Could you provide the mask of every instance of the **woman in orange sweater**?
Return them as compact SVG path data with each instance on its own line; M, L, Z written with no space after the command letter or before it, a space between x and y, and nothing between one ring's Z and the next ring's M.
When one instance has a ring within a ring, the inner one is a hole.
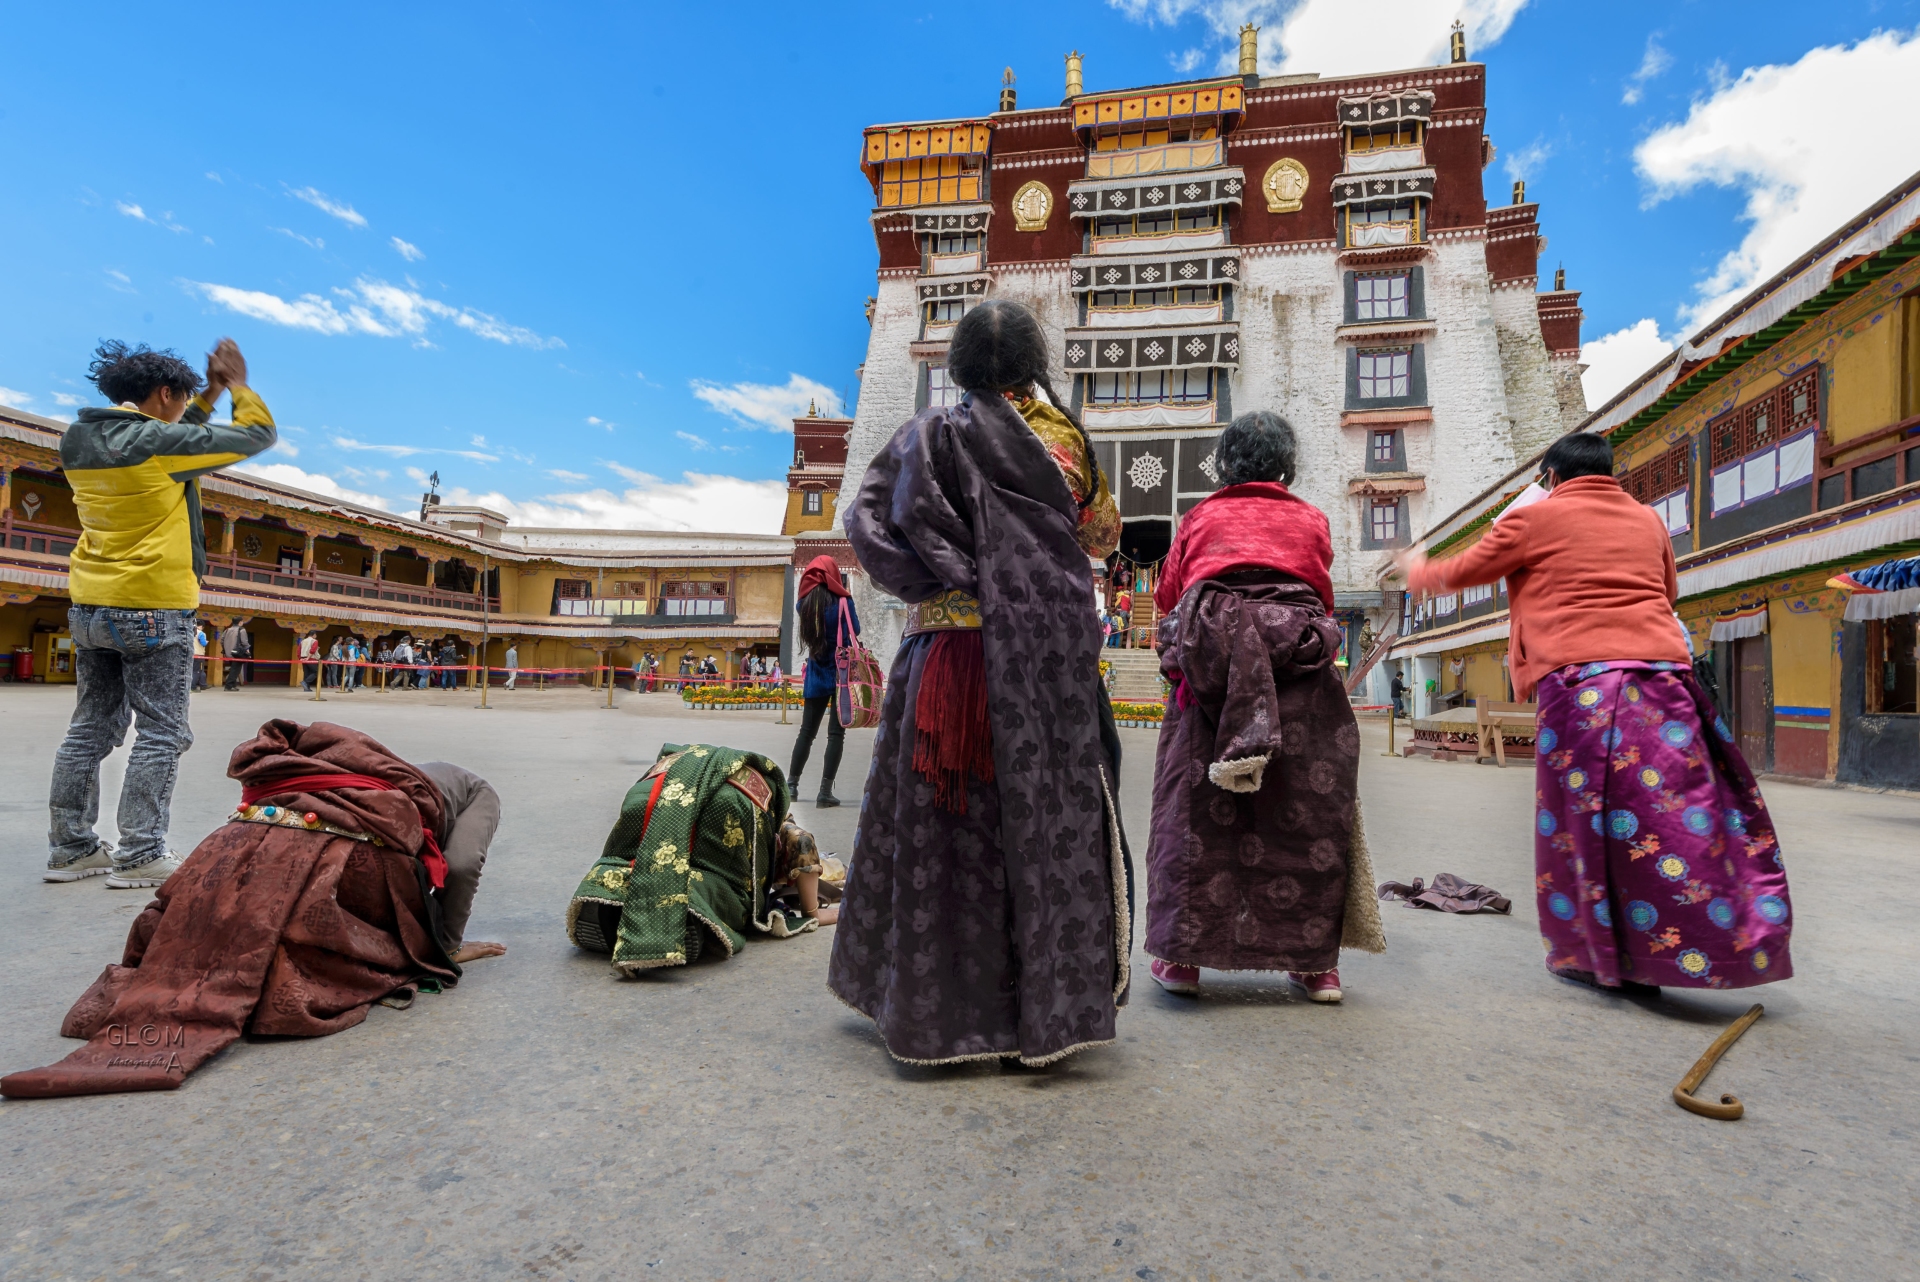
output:
M1791 976L1789 891L1776 835L1753 775L1691 671L1690 644L1672 609L1678 585L1670 541L1661 518L1625 493L1614 478L1612 448L1603 436L1576 432L1555 442L1541 463L1547 498L1501 516L1480 540L1455 556L1429 562L1416 551L1401 559L1410 591L1432 594L1507 580L1510 605L1510 667L1521 698L1537 697L1536 890L1548 970L1570 980L1615 990L1657 986L1743 988Z

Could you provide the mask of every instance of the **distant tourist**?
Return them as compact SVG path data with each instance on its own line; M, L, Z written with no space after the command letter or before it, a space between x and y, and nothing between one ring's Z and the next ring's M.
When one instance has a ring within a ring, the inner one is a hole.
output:
M223 690L237 691L240 683L245 677L246 660L251 658L251 637L245 629L241 619L235 618L229 626L219 634L223 655Z
M274 445L278 435L264 403L248 388L246 363L234 342L223 338L208 359L206 382L174 353L102 342L89 368L90 378L113 407L83 407L61 439L61 460L83 531L70 556L68 621L75 652L76 697L69 730L53 761L47 881L72 881L105 873L112 888L140 888L161 885L181 864L168 845L170 806L180 756L192 743L188 708L192 684L194 620L207 563L197 477L258 454ZM118 809L119 850L96 835L100 763L122 740L137 708L138 737L130 752ZM230 388L234 423L210 424L213 404Z
M449 638L443 643L439 654L440 674L440 685L443 690L454 690L457 685L457 669L459 665L459 656L457 647L453 639Z
M503 687L509 691L514 690L519 667L519 662L516 643L510 641L506 649L503 659L503 666L506 671L506 679Z
M1605 436L1578 431L1556 440L1541 461L1545 499L1505 512L1480 539L1456 555L1428 562L1416 549L1400 558L1410 592L1449 593L1506 579L1509 593L1511 677L1523 700L1537 698L1535 849L1537 904L1548 969L1560 977L1613 992L1659 988L1741 988L1790 978L1790 902L1780 845L1761 793L1728 728L1693 675L1690 641L1672 608L1679 589L1671 543L1661 517L1626 493L1614 476L1613 450Z
M198 692L207 688L208 682L206 671L208 640L206 628L202 622L196 620L194 624L193 651L194 656L192 690Z
M836 691L835 645L840 626L840 602L846 602L849 627L856 637L861 626L838 566L830 555L815 556L804 572L797 589L798 637L807 654L803 687L803 710L787 776L795 798L799 798L803 773L823 719L829 733L815 805L823 807L839 806L833 787L844 748L844 728L833 708Z
M1408 687L1401 671L1397 667L1393 672L1390 690L1390 695L1395 714L1402 716L1406 715L1406 709L1404 703L1404 697Z
M301 684L303 689L310 691L321 678L319 663L320 651L316 633L310 631L299 639L297 650L297 658L301 671Z
M957 405L927 408L904 424L875 458L847 512L844 525L860 565L877 587L908 604L905 639L893 661L829 970L829 986L842 1000L871 1017L893 1056L923 1065L1009 1057L1037 1067L1116 1038L1117 1008L1129 988L1131 894L1117 811L1118 737L1099 678L1100 632L1089 565L1116 550L1120 515L1089 439L1050 384L1047 337L1033 314L1018 304L989 298L957 322L947 357L948 375L967 393Z

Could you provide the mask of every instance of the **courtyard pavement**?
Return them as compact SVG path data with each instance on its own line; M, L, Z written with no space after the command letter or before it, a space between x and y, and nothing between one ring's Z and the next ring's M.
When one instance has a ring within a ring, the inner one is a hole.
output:
M1793 877L1796 979L1747 992L1611 999L1544 974L1531 891L1531 770L1383 758L1382 725L1366 726L1361 785L1380 879L1456 873L1512 896L1514 916L1457 918L1384 905L1390 951L1344 958L1345 1005L1321 1008L1291 995L1276 975L1207 975L1198 1001L1161 994L1140 970L1118 1043L1041 1072L901 1067L823 984L831 932L752 944L740 957L626 982L564 938L563 908L634 781L662 742L714 741L786 757L794 731L766 712L684 713L674 696L621 696L612 712L583 690L499 694L484 713L463 693L360 693L315 704L288 690L196 695L196 747L183 761L172 829L183 851L223 821L237 794L223 772L229 750L269 717L335 720L365 730L412 760L454 759L493 780L506 806L469 935L508 942L510 956L473 965L458 988L329 1038L238 1043L174 1091L0 1105L0 1278L1033 1279L1872 1279L1916 1276L1920 1254L1920 1008L1920 799L1770 783L1767 790ZM147 892L42 882L49 760L72 707L71 689L0 686L0 1072L50 1063L74 1047L56 1032L64 1011L120 949ZM1717 1123L1676 1109L1668 1092L1720 1029L1756 999L1768 1010L1706 1083L1747 1101L1745 1120ZM872 732L850 732L838 811L798 810L826 851L848 852ZM1140 857L1156 733L1125 730L1124 817Z

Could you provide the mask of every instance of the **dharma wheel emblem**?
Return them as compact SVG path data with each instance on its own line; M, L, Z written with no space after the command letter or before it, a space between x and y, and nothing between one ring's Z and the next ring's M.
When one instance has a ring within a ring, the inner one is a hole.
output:
M1157 488L1168 472L1160 457L1150 453L1143 453L1135 457L1128 470L1128 476L1131 483L1137 490L1148 491Z
M1035 180L1025 183L1016 193L1011 204L1017 231L1039 231L1045 229L1053 206L1053 197L1048 187L1040 181Z
M1283 158L1274 162L1267 171L1261 185L1266 198L1268 211L1279 213L1299 211L1302 207L1309 180L1307 169L1300 161L1290 158Z

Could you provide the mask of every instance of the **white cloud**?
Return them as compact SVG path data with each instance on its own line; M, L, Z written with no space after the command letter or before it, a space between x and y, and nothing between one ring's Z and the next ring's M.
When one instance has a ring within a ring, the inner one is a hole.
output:
M380 495L353 490L341 485L331 477L324 474L310 472L288 463L263 463L255 459L234 465L233 470L324 496L338 499L389 512L398 510L392 502Z
M831 388L793 372L785 385L765 385L746 382L724 385L693 379L690 385L696 397L717 411L727 414L743 425L790 432L793 419L804 415L811 404L824 416L840 414L841 400Z
M390 237L390 242L394 249L408 262L417 262L425 258L424 252L414 245L397 236Z
M270 293L211 283L188 281L187 285L215 303L239 314L278 325L332 335L356 332L392 337L395 332L362 307L353 307L343 314L328 300L317 294L307 294L291 301Z
M676 483L633 469L608 463L609 468L628 481L629 487L619 492L603 488L557 493L526 501L513 500L498 492L476 493L455 486L446 491L447 503L476 504L504 513L518 526L668 530L740 533L778 533L784 516L787 489L781 481L753 481L735 477L687 472ZM564 480L578 474L562 474Z
M1552 145L1538 139L1510 153L1503 164L1510 179L1514 181L1524 181L1530 179L1553 153Z
M1626 105L1634 105L1641 101L1646 83L1660 75L1672 65L1672 55L1660 45L1656 33L1648 36L1642 61L1639 67L1630 77L1623 91L1621 102Z
M87 398L77 394L62 392L56 392L52 394L52 398L58 405L69 408L77 408L87 404Z
M1698 301L1683 313L1689 323L1707 322L1911 173L1914 154L1862 122L1904 119L1910 85L1920 78L1920 33L1882 32L1852 45L1815 47L1794 64L1750 67L1734 79L1717 81L1712 94L1693 103L1686 121L1661 128L1643 141L1634 154L1640 173L1651 186L1650 204L1707 184L1745 190L1747 235L1697 287Z
M152 223L154 220L149 217L140 205L116 201L115 208L123 215L141 221Z
M211 171L207 171L204 176L208 179L224 186L224 180L217 172Z
M157 226L176 233L190 232L189 228L174 221L171 211L164 211L158 219L151 216L138 204L116 201L115 206L118 211L125 216Z
M324 240L319 238L310 238L285 227L269 228L269 229L289 237L317 250L322 250L326 247Z
M139 292L132 286L131 278L124 273L113 269L103 269L105 274L108 278L108 287L118 292L129 293L135 293Z
M1315 72L1325 75L1362 73L1430 65L1447 59L1451 24L1458 18L1465 26L1469 57L1476 57L1501 38L1528 0L1375 0L1358 12L1351 0L1108 0L1109 5L1137 22L1172 25L1192 17L1207 25L1218 49L1216 68L1231 73L1238 65L1238 28L1249 21L1261 28L1261 73Z
M313 187L309 186L304 188L287 188L288 194L352 226L364 228L368 225L367 219L349 205L335 200Z
M0 404L16 408L26 408L34 399L30 394L0 385Z
M1651 318L1643 318L1634 324L1582 344L1580 360L1587 367L1581 378L1588 408L1597 409L1671 352L1674 344L1660 336L1656 322Z
M675 437L688 444L697 451L710 450L714 447L704 438L695 434L683 431L675 431Z
M546 474L560 480L575 482L584 482L591 479L588 475L563 469L549 469Z
M596 416L590 415L585 417L585 422L590 425L604 428L607 432L611 433L617 425L612 422L604 420Z
M500 461L498 455L475 450L452 449L364 442L352 437L336 435L330 439L336 448L353 452L374 452L397 458L402 458L434 454L443 454L456 456L479 462L492 463Z
M423 344L431 321L443 320L487 340L536 348L565 347L563 340L545 337L471 308L456 307L381 280L362 277L351 287L332 290L344 306L311 292L291 301L266 292L202 282L185 281L189 288L232 311L271 323L327 334L363 333L383 337L410 336Z

